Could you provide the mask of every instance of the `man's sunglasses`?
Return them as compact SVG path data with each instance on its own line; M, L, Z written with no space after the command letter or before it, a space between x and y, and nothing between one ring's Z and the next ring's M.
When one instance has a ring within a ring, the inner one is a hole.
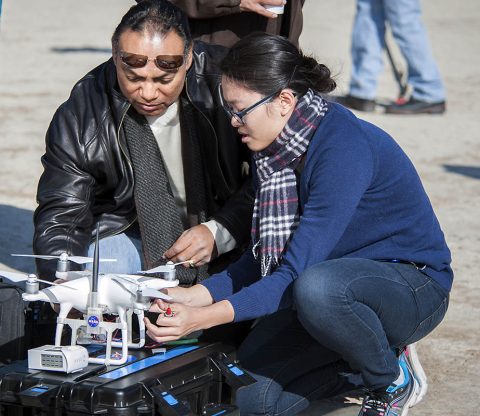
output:
M154 58L149 58L148 56L120 51L120 58L123 63L129 67L134 68L142 68L146 66L149 61L154 61L157 67L162 70L173 70L177 69L183 65L184 61L184 55L159 55Z

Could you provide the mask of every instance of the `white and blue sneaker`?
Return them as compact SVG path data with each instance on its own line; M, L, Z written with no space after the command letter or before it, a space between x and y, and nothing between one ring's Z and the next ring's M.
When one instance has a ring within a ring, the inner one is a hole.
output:
M410 370L413 375L415 383L415 394L413 399L410 404L410 407L412 407L420 402L423 398L427 392L428 388L428 384L426 375L424 370L419 360L415 344L411 344L406 347L405 348L400 355L399 360L405 360L409 366Z
M405 359L399 358L400 376L392 385L370 391L363 401L361 409L358 416L406 416L413 400L415 395L415 379Z

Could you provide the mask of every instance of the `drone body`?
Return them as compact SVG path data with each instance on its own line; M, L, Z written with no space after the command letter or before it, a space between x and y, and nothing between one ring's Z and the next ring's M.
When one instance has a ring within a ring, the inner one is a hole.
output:
M100 275L98 281L98 306L102 309L104 314L118 314L119 308L127 310L130 309L148 309L151 300L148 296L145 301L138 299L137 292L139 289L143 291L146 288L159 290L164 288L173 287L178 285L178 280L169 281L161 278L148 278L141 276L114 274L108 274L104 275ZM85 276L70 280L66 283L57 285L43 289L34 294L24 293L22 298L26 301L41 301L59 304L69 309L73 308L83 313L87 313L89 296L91 289L91 273L82 272ZM166 294L164 298L168 298Z
M34 275L10 272L0 272L0 276L3 276L14 282L26 282L26 291L22 296L25 301L41 301L60 305L55 334L55 347L62 348L61 344L63 329L66 324L72 328L70 345L101 342L105 344L106 350L104 358L90 357L88 361L92 363L120 365L125 363L128 357L128 348L143 348L145 341L144 311L148 310L153 300L159 298L166 300L173 300L160 289L177 286L179 282L175 277L175 268L178 264L170 263L142 273L154 273L163 277L152 277L141 275L113 274L98 275L98 262L103 261L116 261L111 259L100 259L96 248L95 258L76 256L69 256L65 253L59 256L27 255L19 255L24 256L58 260L55 277L61 281L51 282L40 279ZM94 263L94 271L69 271L68 262L70 261L80 264ZM137 316L140 339L136 342L132 341L132 315ZM67 317L72 309L76 309L83 314L83 319L75 319ZM103 314L116 315L116 322L107 322L103 320ZM121 341L113 341L113 334L117 331L121 331ZM112 347L121 348L121 354L116 353L112 355ZM51 285L39 291L39 282Z

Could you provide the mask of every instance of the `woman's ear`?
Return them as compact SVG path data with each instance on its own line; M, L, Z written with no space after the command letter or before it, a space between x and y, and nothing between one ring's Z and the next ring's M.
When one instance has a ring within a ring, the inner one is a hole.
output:
M281 91L279 95L279 99L281 115L284 116L290 113L295 108L297 101L296 97L292 90L290 89L285 89Z

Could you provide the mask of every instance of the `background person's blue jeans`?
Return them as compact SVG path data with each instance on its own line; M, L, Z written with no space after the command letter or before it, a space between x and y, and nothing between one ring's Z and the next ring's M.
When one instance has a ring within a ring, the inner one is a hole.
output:
M259 382L237 391L237 403L243 415L292 415L307 407L310 400L331 396L352 387L343 374L351 370L360 372L365 386L373 389L390 384L398 375L399 370L397 358L393 350L417 341L433 330L444 317L448 304L448 293L434 281L411 265L373 261L364 259L337 259L315 265L300 275L294 284L294 295L296 311L283 311L263 319L253 330L239 350L241 363Z
M128 232L111 236L104 238L99 241L99 254L100 258L118 259L116 262L99 262L99 273L121 273L126 274L135 273L143 269L143 256L142 245L140 235L134 232ZM88 251L88 256L93 258L94 250L94 244L91 244ZM91 269L92 265L88 264L86 269Z
M432 54L425 29L421 20L420 0L358 0L352 35L351 51L352 59L352 70L349 93L356 97L367 99L374 99L376 95L378 78L383 69L384 61L383 51L385 44L385 23L387 22L407 64L408 74L408 83L413 89L412 96L416 99L428 102L436 102L445 100L445 92L438 68Z

